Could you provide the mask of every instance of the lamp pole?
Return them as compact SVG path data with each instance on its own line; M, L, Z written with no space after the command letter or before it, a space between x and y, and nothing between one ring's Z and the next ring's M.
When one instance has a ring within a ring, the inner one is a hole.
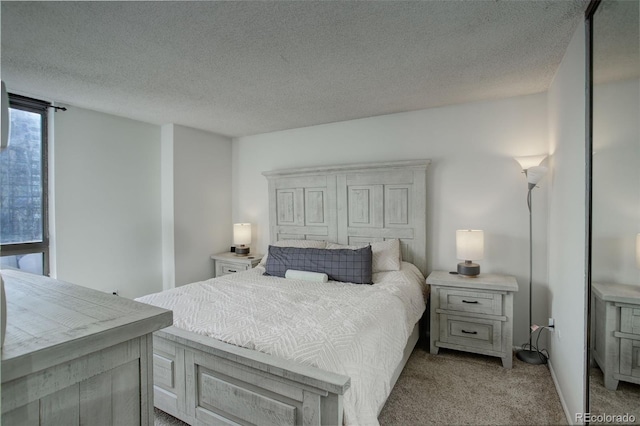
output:
M533 249L532 218L532 190L535 188L536 184L529 181L528 182L527 204L529 212L529 348L520 350L516 353L516 357L520 360L530 364L547 364L547 357L532 345L532 336L533 332L531 328L533 324L532 315L532 276L533 270L532 266L533 262L533 257L532 253ZM524 172L527 177L529 177L526 169Z

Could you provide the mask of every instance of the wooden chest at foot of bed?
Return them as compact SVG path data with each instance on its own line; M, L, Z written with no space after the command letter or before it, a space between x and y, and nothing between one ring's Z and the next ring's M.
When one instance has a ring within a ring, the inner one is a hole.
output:
M222 424L313 425L342 423L342 396L349 387L351 381L347 377L302 365L296 365L266 354L228 344L171 327L154 335L154 394L156 407L190 424Z

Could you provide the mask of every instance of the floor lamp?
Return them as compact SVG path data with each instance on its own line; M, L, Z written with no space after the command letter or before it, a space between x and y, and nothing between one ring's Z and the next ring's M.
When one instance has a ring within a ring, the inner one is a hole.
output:
M530 364L547 364L547 357L532 345L532 336L533 332L532 327L533 323L532 316L532 289L533 253L532 214L532 191L536 185L544 176L548 168L539 165L546 157L546 155L537 156L517 157L516 159L520 164L528 182L527 203L529 214L529 338L528 349L522 349L516 352L516 357L520 360Z

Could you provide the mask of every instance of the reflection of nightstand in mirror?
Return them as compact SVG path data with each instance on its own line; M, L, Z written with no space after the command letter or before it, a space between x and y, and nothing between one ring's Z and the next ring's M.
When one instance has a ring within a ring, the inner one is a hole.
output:
M263 256L262 254L250 254L247 256L239 256L230 252L225 252L211 255L211 259L213 259L215 264L215 277L219 277L225 275L247 270L253 268L258 265Z
M593 282L592 287L591 314L591 328L592 332L591 347L593 358L603 372L605 387L610 390L616 390L620 380L633 383L640 384L640 286L635 286L620 284L605 284Z

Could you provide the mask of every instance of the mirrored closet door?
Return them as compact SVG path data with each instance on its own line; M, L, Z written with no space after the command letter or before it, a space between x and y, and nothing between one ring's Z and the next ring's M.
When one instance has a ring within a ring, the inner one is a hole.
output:
M635 422L640 424L640 42L640 0L608 0L598 3L590 12L591 46L591 135L592 147L591 216L591 295L589 307L590 334L589 411L592 415L635 416ZM617 423L628 423L628 418L612 419Z

